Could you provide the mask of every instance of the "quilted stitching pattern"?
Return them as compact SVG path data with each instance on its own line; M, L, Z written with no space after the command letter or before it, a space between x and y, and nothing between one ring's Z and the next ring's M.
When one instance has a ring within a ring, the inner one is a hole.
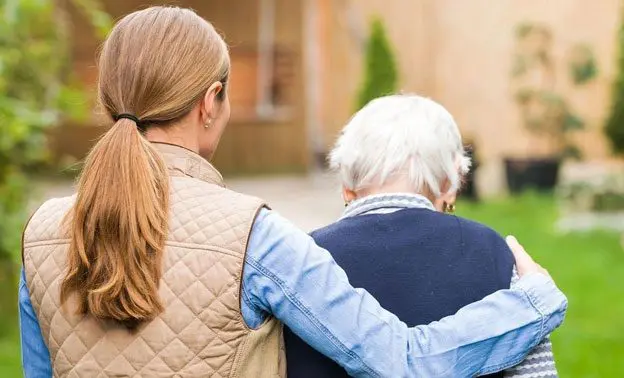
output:
M262 202L258 199L242 195L223 188L220 175L205 161L183 159L174 149L164 156L172 169L170 230L163 263L163 275L159 291L166 309L158 318L142 326L133 334L115 324L76 314L72 300L61 308L59 289L64 272L68 240L61 229L61 221L73 204L74 197L50 200L37 211L26 229L24 251L27 282L44 337L49 347L55 376L76 377L134 376L141 377L228 377L236 375L235 358L244 340L254 332L246 328L240 314L239 289L246 242L256 213ZM281 337L280 330L269 337ZM277 320L270 320L272 328L279 329L274 324Z

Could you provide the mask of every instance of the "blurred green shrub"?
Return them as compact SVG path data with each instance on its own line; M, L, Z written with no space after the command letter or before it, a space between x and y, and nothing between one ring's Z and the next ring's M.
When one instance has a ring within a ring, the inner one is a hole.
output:
M13 297L3 291L15 291L12 274L14 262L18 260L20 253L21 234L25 220L29 189L24 173L28 168L47 162L46 132L67 117L75 118L86 115L86 103L81 89L75 82L72 73L70 49L71 38L68 13L53 0L1 0L0 6L0 226L0 318L13 307ZM100 37L110 28L111 20L101 9L97 0L72 0L72 5L82 11L95 27Z
M79 118L86 115L86 104L81 89L72 76L70 49L71 36L67 12L51 0L5 0L0 3L0 87L0 199L0 260L19 254L19 237L28 190L22 173L30 167L45 162L48 158L46 143L46 131L60 122L63 117ZM98 35L104 35L111 25L110 17L100 9L98 2L93 0L72 0L73 5L80 9L96 28Z
M621 21L620 28L617 38L618 50L619 57L617 63L617 77L613 85L611 109L609 118L606 124L605 131L611 142L614 153L624 155L624 21Z
M558 186L558 196L563 206L564 211L569 213L580 212L603 213L624 213L624 171L620 172L593 179L594 180L574 181Z
M364 79L357 98L357 111L364 106L370 101L378 97L395 93L398 79L396 60L389 41L382 21L378 18L373 18L371 25L371 32L366 47L364 74Z

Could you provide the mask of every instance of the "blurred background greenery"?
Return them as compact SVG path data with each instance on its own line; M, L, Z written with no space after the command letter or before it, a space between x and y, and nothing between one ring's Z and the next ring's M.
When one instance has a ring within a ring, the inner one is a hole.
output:
M2 18L0 25L0 121L1 125L0 140L0 318L8 321L0 321L0 336L13 326L15 317L15 288L16 274L15 264L19 261L21 234L27 211L27 203L31 189L28 184L27 172L50 168L46 132L67 118L83 118L87 113L81 87L72 74L70 48L71 32L67 17L62 8L55 5L54 1L28 0L5 0L0 3L0 14ZM100 10L99 4L91 0L76 0L75 5L81 8L102 37L107 31L111 23L108 15Z
M47 146L46 132L64 119L84 117L87 113L80 86L73 76L70 61L70 27L62 8L55 6L54 1L24 0L5 0L0 3L0 14L3 18L0 27L0 210L0 316L10 321L0 321L0 335L12 327L15 311L15 288L16 272L15 265L19 260L21 233L24 224L30 190L26 174L37 169L48 168L49 158ZM74 3L80 7L103 36L110 25L110 19L92 0L79 0Z
M616 152L624 152L624 55L620 54L613 81L612 97L601 104L608 116L604 120L582 119L577 113L580 102L566 97L575 88L592 91L607 78L601 77L597 64L605 59L586 44L574 44L574 57L554 63L562 54L552 50L553 35L546 24L525 23L507 25L510 47L516 39L520 48L513 53L511 83L520 82L506 101L518 107L517 119L533 136L548 135L552 147L545 156L532 150L520 159L506 159L507 178L511 198L501 191L480 200L471 175L458 215L486 223L504 234L515 234L538 261L547 267L571 303L565 325L552 336L557 364L561 377L619 377L624 375L624 258L621 235L624 230L624 173L621 159L608 157L617 170L589 175L584 168L569 176L561 171L572 164L562 156L569 143L579 140L571 133L591 123L604 122L607 137ZM67 124L92 122L94 49L87 43L87 74L76 69L76 45L82 36L75 28L86 23L95 40L102 38L112 25L110 13L118 16L139 5L126 2L99 2L95 0L0 0L0 378L21 376L16 298L22 230L33 203L57 193L47 189L50 175L57 175L64 162L49 149L53 137L70 140L69 147L79 143L81 154L101 131L85 133L90 137L72 138L91 127L64 129ZM322 117L315 120L302 111L304 93L319 82L314 70L292 58L292 51L282 48L289 43L302 62L315 52L301 52L314 43L307 37L292 42L291 24L282 24L284 37L275 42L275 69L264 83L258 65L261 53L237 41L257 38L256 28L244 33L230 28L225 35L232 40L233 82L231 87L234 110L232 125L224 138L215 164L234 174L304 170L317 177L314 155L324 156L324 150L313 137L301 147L306 124L324 123ZM336 4L349 4L336 33L348 34L361 44L361 74L340 111L331 116L344 121L356 102L360 106L370 99L401 89L414 70L399 67L410 47L395 42L404 35L391 32L396 25L388 14L372 17L363 34L351 21L353 8L370 6L376 10L374 0L358 3L297 0L279 3L282 10L299 11L302 22L312 8L301 4L326 4L330 16ZM554 91L552 83L522 81L533 72L553 74L553 67L565 67L569 59L573 84ZM347 76L350 52L330 44L320 45L323 51L348 60L326 59L341 75ZM239 17L222 1L207 2L178 2L213 9L217 23ZM273 89L268 103L245 97L240 93L259 92L245 87L256 81ZM292 213L303 219L308 214L321 212L319 195L305 192L305 184L294 189L300 197L315 196L313 205ZM472 93L497 89L483 85L492 72L470 71L479 83ZM494 158L486 149L472 150L480 165L490 166ZM480 146L497 145L499 135L485 131L479 140ZM339 196L332 189L333 183L321 176L321 183L327 187L321 196ZM613 36L620 52L624 45L624 30ZM259 194L270 182L259 180L251 190ZM61 181L62 194L71 191L71 181ZM240 16L264 14L251 6L251 11ZM338 100L327 90L328 104ZM277 79L289 77L291 88ZM427 61L434 71L443 67ZM329 89L340 80L327 80ZM323 223L332 221L333 215L322 218ZM333 136L332 126L322 132ZM479 115L485 120L492 109ZM413 26L403 21L403 31ZM455 90L441 90L441 97ZM267 191L267 199L279 196ZM502 66L500 76L508 77ZM259 28L267 26L259 19ZM296 93L289 101L287 93Z

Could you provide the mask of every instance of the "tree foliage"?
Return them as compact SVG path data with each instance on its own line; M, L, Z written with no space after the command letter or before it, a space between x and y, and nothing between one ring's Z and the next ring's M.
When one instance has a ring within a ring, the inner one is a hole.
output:
M70 26L66 10L58 6L54 0L1 0L0 6L0 107L0 260L19 255L20 238L30 188L24 174L25 169L48 160L46 133L68 116L74 118L86 114L86 102L81 89L72 76L70 48L71 38ZM111 20L95 0L72 0L72 5L82 11L82 15L88 18L94 26L99 36L104 35L111 25Z
M571 158L580 159L582 155L580 149L574 144L571 134L576 131L583 130L585 126L585 122L577 113L561 92L557 90L557 77L555 57L552 51L553 36L549 28L543 25L528 23L521 23L516 29L517 50L514 57L514 63L512 69L512 76L517 87L514 97L518 105L525 128L536 136L547 138L556 155L562 158ZM591 48L583 44L577 44L572 47L569 62L569 76L574 86L580 86L592 81L597 75L597 67ZM537 83L531 79L537 76L543 78Z
M371 24L371 31L366 46L364 74L364 79L357 98L357 108L360 109L373 99L385 95L393 94L396 90L398 79L396 64L396 60L381 19L375 17Z

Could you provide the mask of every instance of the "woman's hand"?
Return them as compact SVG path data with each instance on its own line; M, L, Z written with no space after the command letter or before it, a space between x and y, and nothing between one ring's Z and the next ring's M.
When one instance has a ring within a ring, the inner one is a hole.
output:
M520 244L515 237L510 235L506 237L506 241L514 256L516 263L517 270L520 277L532 273L540 273L550 277L548 271L535 262L531 257Z

